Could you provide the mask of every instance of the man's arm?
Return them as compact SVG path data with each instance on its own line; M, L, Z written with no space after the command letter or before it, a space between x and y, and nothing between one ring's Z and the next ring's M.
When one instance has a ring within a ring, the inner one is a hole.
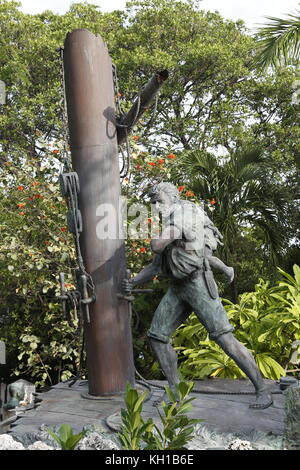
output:
M161 236L158 238L151 241L150 245L153 252L158 254L162 253L166 246L167 246L174 241L182 238L182 234L181 230L177 227L173 225L165 228L162 232Z
M129 294L131 291L136 285L144 283L153 279L154 276L158 274L160 270L161 260L161 256L159 255L155 255L153 260L151 264L147 266L138 274L134 278L130 279L123 279L122 284L122 288L124 292Z
M131 280L133 286L144 283L148 281L152 280L153 277L158 274L160 270L160 266L161 258L159 255L155 255L153 260L151 264L148 265L140 271L140 273L132 279Z

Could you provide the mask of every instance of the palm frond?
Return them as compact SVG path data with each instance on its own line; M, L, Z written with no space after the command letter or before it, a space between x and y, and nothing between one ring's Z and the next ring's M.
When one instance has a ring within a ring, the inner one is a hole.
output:
M195 151L190 151L185 153L182 159L183 165L191 169L196 172L198 171L202 174L211 174L215 169L218 165L217 158L213 155L207 152L197 150Z
M282 252L284 241L284 235L279 224L269 220L267 220L266 213L261 216L257 216L255 222L255 226L260 228L265 250L268 254L268 258L275 267L278 261L278 255Z
M231 155L230 160L226 163L230 167L230 171L239 182L246 182L250 180L261 179L267 167L267 163L264 159L263 153L259 147L255 148L249 148L238 150Z
M207 178L214 174L218 166L218 162L215 156L207 152L198 150L196 151L187 151L181 154L179 162L173 169L171 173L172 179L178 183L185 184L190 184L192 179L193 180L196 178Z
M292 61L298 61L300 57L300 13L297 9L295 14L289 14L285 19L270 17L265 17L271 22L258 29L258 53L254 61L255 62L255 66L263 70L270 66L275 67L288 64Z
M197 197L206 201L213 197L217 201L214 207L213 218L214 222L224 236L224 246L221 250L225 260L229 258L229 253L234 251L234 239L240 227L249 227L256 228L267 257L275 263L277 254L281 254L284 243L285 233L284 226L286 217L284 214L288 198L286 191L281 191L277 184L270 181L270 172L271 164L258 146L254 145L242 148L224 157L217 156L205 151L184 151L180 156L180 161L176 169L177 174L176 182L183 184L188 184L189 189L193 190Z

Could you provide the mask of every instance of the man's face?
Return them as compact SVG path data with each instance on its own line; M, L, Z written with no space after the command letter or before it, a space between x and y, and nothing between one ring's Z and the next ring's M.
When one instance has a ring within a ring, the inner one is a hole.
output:
M163 219L167 219L170 215L174 209L174 204L171 197L165 193L161 192L160 192L158 198L155 203L155 210L159 213L161 213Z

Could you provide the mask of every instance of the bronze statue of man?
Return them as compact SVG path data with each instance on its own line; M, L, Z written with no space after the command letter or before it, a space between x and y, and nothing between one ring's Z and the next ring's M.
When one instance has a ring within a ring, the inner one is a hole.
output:
M162 216L163 228L160 237L151 240L151 248L155 255L153 261L131 280L123 279L123 289L129 293L134 286L148 281L161 272L170 279L170 286L154 314L148 334L150 342L171 389L175 392L175 385L179 383L177 368L177 355L170 343L170 337L177 327L184 322L193 311L209 333L210 339L214 340L237 364L252 382L256 391L256 402L250 405L251 408L264 409L273 404L272 395L267 389L252 355L233 335L234 328L229 321L225 310L220 300L215 282L208 261L205 257L204 228L204 212L201 207L191 202L181 200L178 190L173 184L163 182L156 185L149 194L151 202Z

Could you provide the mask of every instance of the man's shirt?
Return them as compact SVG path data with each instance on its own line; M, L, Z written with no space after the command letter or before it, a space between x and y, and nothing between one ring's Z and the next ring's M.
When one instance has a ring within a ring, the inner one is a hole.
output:
M180 201L173 212L165 223L163 228L165 232L170 227L175 227L180 230L181 235L180 239L174 241L165 248L161 255L161 267L162 273L171 278L180 279L185 279L193 272L202 267L203 263L204 243L204 212L201 207L188 201Z

